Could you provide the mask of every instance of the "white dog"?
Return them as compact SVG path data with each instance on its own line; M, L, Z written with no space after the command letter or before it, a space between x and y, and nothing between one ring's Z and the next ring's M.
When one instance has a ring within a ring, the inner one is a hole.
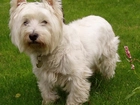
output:
M31 57L31 61L33 66L33 71L36 76L38 80L38 84L43 100L43 104L48 104L56 100L59 96L56 94L55 89L56 86L61 86L64 90L68 92L69 94L67 98L66 105L78 105L83 103L87 101L89 96L90 87L90 83L88 82L88 78L98 69L105 77L110 78L115 74L116 63L119 59L117 52L119 40L115 35L110 24L102 18L98 16L89 16L78 20L66 25L63 22L63 14L61 8L60 2L53 0L42 0L42 2L31 2L29 3L25 0L11 0L10 19L9 25L11 32L11 39L13 43L17 46L20 52L25 52Z

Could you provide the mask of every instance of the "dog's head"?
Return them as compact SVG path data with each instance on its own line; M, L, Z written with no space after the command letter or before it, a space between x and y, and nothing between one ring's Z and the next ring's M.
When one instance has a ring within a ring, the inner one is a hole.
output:
M42 0L42 2L30 2L30 3L25 0L11 0L10 19L9 25L11 32L11 39L14 44L19 48L20 52L33 53L50 53L57 47L60 42L62 37L62 33L63 15L61 9L61 4L56 0Z

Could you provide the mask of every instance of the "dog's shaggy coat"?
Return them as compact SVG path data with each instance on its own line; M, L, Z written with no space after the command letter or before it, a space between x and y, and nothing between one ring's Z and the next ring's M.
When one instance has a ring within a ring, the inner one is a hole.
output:
M101 72L104 77L111 78L115 73L116 62L120 59L117 52L119 40L115 35L110 24L104 19L98 16L89 16L75 21L67 25L63 24L63 16L61 8L60 2L53 0L42 0L42 2L34 2L29 3L25 0L11 0L10 19L9 25L11 32L11 39L13 43L17 46L20 51L27 53L31 57L31 61L33 66L33 71L36 76L38 80L38 84L43 100L43 104L48 104L53 101L59 98L59 97L55 91L55 86L61 86L64 90L68 92L69 94L67 98L66 105L78 105L83 103L88 100L90 88L90 84L87 79L97 70Z

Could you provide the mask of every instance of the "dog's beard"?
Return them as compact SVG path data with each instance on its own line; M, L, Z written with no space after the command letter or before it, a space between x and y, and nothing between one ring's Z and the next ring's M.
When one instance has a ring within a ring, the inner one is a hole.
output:
M50 46L49 42L50 44L49 38L50 40L49 36L47 40L47 38L40 35L39 36L36 40L32 41L31 39L30 41L29 34L24 35L26 36L22 35L24 36L23 40L24 38L23 43L22 47L23 45L24 47L23 51L29 54L32 53L41 53L45 52L46 53L50 52Z

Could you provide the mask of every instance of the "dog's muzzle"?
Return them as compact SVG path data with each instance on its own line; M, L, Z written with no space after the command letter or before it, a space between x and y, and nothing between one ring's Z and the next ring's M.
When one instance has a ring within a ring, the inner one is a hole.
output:
M39 35L37 33L33 33L29 35L29 39L33 42L35 42L37 39Z

